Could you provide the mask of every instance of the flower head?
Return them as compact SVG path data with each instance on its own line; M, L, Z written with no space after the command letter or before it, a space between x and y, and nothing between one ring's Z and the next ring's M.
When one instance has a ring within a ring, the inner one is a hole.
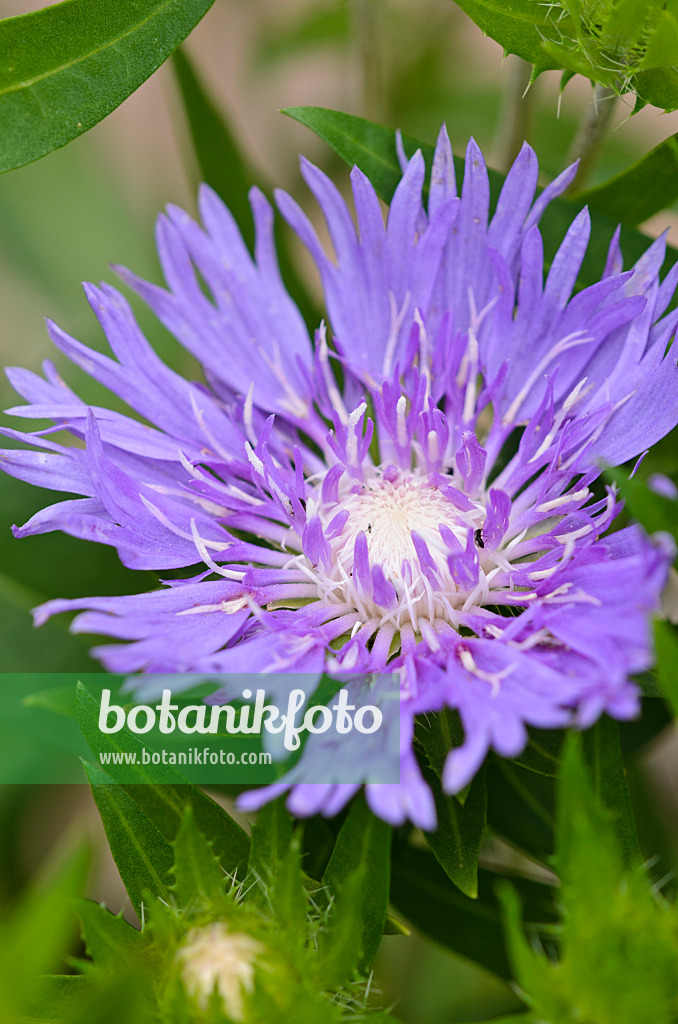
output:
M401 785L367 787L369 804L389 821L434 826L434 807L410 745L415 715L448 707L459 710L465 742L448 757L443 782L451 792L467 784L491 747L510 758L526 744L526 726L589 725L604 711L623 719L636 713L638 692L628 677L652 663L648 618L665 580L670 553L635 527L608 533L620 509L613 490L594 489L603 463L620 464L657 441L678 422L678 381L674 337L678 313L667 311L678 277L678 266L658 281L666 243L658 239L627 273L615 234L602 280L572 295L591 231L587 211L576 216L545 277L539 218L550 200L569 185L572 167L535 198L538 162L526 145L510 172L490 221L488 176L479 149L470 142L461 197L457 196L451 148L444 128L438 139L426 207L421 203L426 169L420 152L406 161L385 223L370 181L355 167L351 175L356 222L331 180L306 161L301 170L327 221L333 252L328 255L306 215L286 193L277 194L279 210L310 251L322 279L327 315L312 340L279 275L273 243L271 207L256 189L250 195L257 236L252 257L225 206L207 187L199 193L203 228L175 207L158 221L158 247L167 285L161 289L120 268L119 273L204 367L206 384L187 382L162 364L143 336L124 297L106 285L85 288L116 358L94 353L50 323L55 345L151 423L83 404L46 362L45 378L11 369L10 379L29 404L11 411L20 416L49 417L86 443L86 448L65 448L45 435L4 432L40 447L41 452L3 452L3 468L27 481L83 496L50 506L14 532L21 537L54 529L115 546L127 567L163 571L203 564L199 574L144 595L51 601L35 612L38 623L57 611L80 610L72 628L128 641L95 649L106 667L117 672L395 671L401 675ZM290 798L297 813L337 810L356 787L312 787L300 781Z
M229 1019L236 1021L244 1020L244 994L252 992L254 986L255 966L264 951L263 945L248 935L230 931L222 922L191 930L177 954L185 987L203 1010L207 1009L215 988L220 996Z

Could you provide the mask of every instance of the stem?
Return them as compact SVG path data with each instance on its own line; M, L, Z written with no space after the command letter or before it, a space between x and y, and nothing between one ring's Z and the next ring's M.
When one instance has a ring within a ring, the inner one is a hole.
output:
M529 134L533 113L535 92L534 85L530 88L531 64L517 57L510 57L507 77L506 88L503 92L500 107L496 146L498 165L501 170L508 172Z
M578 159L580 163L577 175L568 190L568 195L581 191L596 163L600 153L615 106L617 95L612 88L596 84L593 91L593 96L585 111L569 152L567 160L568 165Z
M384 0L353 0L353 31L361 78L361 101L362 115L369 120L380 121L385 113L383 109L384 93L384 57L382 44L384 27L381 17Z

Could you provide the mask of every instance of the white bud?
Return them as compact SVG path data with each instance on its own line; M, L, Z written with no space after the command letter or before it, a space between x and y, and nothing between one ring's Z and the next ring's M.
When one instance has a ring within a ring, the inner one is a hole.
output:
M244 994L253 991L256 960L264 951L264 946L247 934L230 931L224 923L215 923L207 926L191 930L176 956L182 965L182 978L186 989L202 1009L207 1009L212 994L216 988L222 999L225 1011L233 1021L243 1021L244 1007Z

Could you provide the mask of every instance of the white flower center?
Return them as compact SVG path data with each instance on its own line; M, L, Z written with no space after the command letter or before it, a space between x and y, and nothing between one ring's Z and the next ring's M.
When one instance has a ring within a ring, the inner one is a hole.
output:
M393 466L373 468L362 483L348 478L342 479L337 502L318 502L317 510L331 549L330 564L311 566L321 600L328 604L344 605L357 610L365 621L392 622L398 628L408 622L418 631L420 619L455 621L454 609L462 606L473 588L454 579L449 556L463 557L463 552L485 520L486 510L482 502L465 500L469 508L459 509L425 473L402 471ZM366 541L367 559L360 555L360 534ZM344 518L340 532L331 530L339 515ZM376 566L378 576L376 581L372 572Z

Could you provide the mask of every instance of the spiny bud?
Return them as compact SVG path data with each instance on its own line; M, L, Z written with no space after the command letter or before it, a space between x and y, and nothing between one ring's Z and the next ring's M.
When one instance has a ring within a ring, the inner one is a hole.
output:
M207 926L191 930L177 954L177 959L181 962L182 976L185 988L203 1010L207 1009L215 987L221 997L226 1012L231 1019L239 1022L244 1019L244 995L253 991L256 961L264 953L264 946L247 934L230 931L224 923L218 922Z

